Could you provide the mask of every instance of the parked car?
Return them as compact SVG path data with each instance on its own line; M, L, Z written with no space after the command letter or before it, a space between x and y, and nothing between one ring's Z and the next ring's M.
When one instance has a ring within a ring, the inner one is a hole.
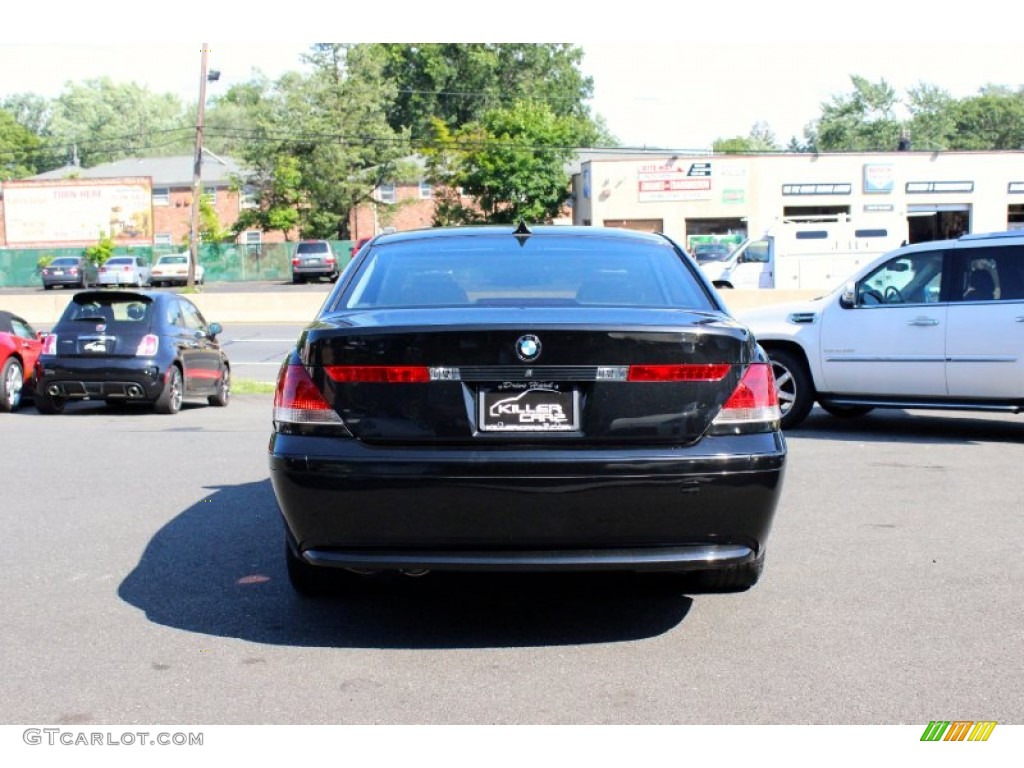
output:
M24 396L31 393L34 382L33 376L35 364L40 354L42 344L38 334L27 321L11 312L0 310L0 412L11 412L18 409Z
M693 255L698 264L710 262L722 261L726 260L733 251L733 247L725 243L716 242L696 244L693 249Z
M147 258L139 256L112 256L99 268L98 285L103 286L132 286L141 288L149 282L150 268Z
M152 287L161 287L167 285L187 285L191 254L187 251L180 253L160 256L154 264L150 272L149 282ZM202 264L196 264L194 275L195 284L203 285L205 271Z
M37 369L36 408L44 414L62 413L68 400L98 399L111 403L135 402L152 404L158 413L173 414L180 410L183 399L203 399L215 406L227 406L230 395L230 362L216 338L221 331L219 323L208 324L196 306L189 299L175 294L146 291L109 290L77 292L44 342Z
M82 288L97 285L98 273L98 267L87 259L80 256L62 256L53 259L49 264L41 269L41 277L44 289L49 290L56 286L64 286Z
M776 305L736 313L751 328L771 359L777 381L784 428L794 428L803 421L816 401L829 414L842 417L861 417L875 408L985 410L1019 412L1024 408L1024 356L1021 336L1024 331L1024 232L964 235L958 239L908 245L885 254L854 274L849 281L826 296L808 302Z
M310 278L320 278L325 277L332 281L336 280L339 274L339 265L329 242L323 240L299 241L292 262L292 283L299 283L304 282Z
M687 572L698 586L726 591L747 589L758 580L782 482L786 453L770 366L747 329L734 320L684 250L665 236L590 227L494 227L422 230L380 236L353 261L280 369L274 404L269 472L286 527L286 563L293 587L308 595L355 583L367 569L418 574L430 570L656 570Z
M357 239L353 245L350 250L350 258L354 258L355 255L359 252L362 247L372 239L372 237L362 237Z

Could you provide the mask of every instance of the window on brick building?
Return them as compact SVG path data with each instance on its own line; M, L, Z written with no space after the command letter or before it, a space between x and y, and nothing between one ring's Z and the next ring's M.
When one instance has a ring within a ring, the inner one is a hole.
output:
M433 198L433 185L428 181L422 179L419 183L419 195L421 199L429 199Z
M239 198L239 205L240 209L253 209L258 207L258 200L257 191L255 187L247 185L242 188L242 192Z
M379 201L385 203L396 203L396 188L394 183L382 183L377 189Z
M154 246L168 246L173 244L172 233L154 233Z
M155 206L170 206L171 198L170 188L163 187L161 188L153 188L152 193L152 204Z

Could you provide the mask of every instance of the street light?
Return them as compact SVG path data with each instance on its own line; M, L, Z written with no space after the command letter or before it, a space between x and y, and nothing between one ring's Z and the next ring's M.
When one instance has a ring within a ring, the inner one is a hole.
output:
M190 255L187 283L188 289L193 289L195 285L196 266L198 262L198 233L200 202L202 158L203 148L203 126L206 95L206 83L218 81L220 77L220 70L207 71L208 53L208 45L203 43L201 49L201 70L199 100L198 104L195 147L191 216L190 239L189 243Z

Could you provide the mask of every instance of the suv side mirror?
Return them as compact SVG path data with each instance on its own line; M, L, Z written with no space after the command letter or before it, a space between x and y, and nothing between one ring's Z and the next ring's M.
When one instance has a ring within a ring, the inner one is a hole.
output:
M222 332L222 327L218 322L214 322L209 324L208 329L209 336L211 339L214 338Z
M856 290L855 283L849 282L844 285L839 301L841 307L845 309L850 309L856 307Z

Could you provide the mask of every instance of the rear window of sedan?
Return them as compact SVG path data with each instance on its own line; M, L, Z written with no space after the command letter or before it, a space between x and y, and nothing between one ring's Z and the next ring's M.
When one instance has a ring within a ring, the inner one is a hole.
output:
M80 261L78 257L59 257L50 262L49 266L54 267L78 266Z
M172 255L168 256L163 256L159 258L157 263L161 265L172 264L187 264L188 260L188 257L184 255Z
M134 264L134 258L130 257L112 257L105 262L105 265L129 265Z
M387 243L375 248L363 262L342 299L344 309L421 307L426 306L564 306L652 307L714 310L710 296L684 259L670 243L594 237L531 236L521 244L513 237L500 235L493 237L434 238Z

